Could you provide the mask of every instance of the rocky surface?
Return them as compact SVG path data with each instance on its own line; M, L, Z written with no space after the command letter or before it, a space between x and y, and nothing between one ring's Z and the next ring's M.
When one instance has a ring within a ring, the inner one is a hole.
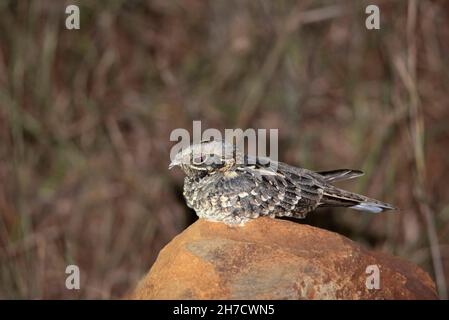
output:
M382 253L369 251L352 241L335 233L310 226L287 221L260 218L248 223L243 227L229 227L223 224L199 220L171 241L160 253L152 268L129 297L132 299L437 299L435 285L427 273L411 263ZM367 277L371 277L368 282L375 285L372 271L366 268L371 265L376 265L379 269L379 289L368 289L366 285Z

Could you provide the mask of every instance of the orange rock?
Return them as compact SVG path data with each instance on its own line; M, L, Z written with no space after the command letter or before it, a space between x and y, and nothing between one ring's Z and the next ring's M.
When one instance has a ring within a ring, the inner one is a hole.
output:
M230 227L224 224L199 220L171 241L160 253L154 265L130 296L131 299L437 299L435 285L427 273L416 266L400 259L381 253L368 251L352 241L338 234L310 226L287 221L259 218L248 223L243 227ZM373 275L372 270L366 268L372 264L379 268L379 288L367 289L367 278Z

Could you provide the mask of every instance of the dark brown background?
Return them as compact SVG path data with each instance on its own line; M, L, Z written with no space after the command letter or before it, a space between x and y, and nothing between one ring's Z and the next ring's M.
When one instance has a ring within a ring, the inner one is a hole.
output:
M169 172L170 132L176 128L192 129L192 120L201 120L204 128L280 128L279 160L317 170L327 170L341 167L360 168L366 172L365 177L341 186L396 204L401 214L368 215L343 209L319 210L304 222L341 233L371 248L401 256L421 266L436 279L442 297L446 297L444 273L449 277L449 152L449 63L449 3L445 1L202 1L198 0L158 1L4 1L0 2L0 298L117 298L132 288L152 264L162 246L196 219L182 199L182 175L180 171ZM81 268L81 291L65 290L65 267L73 262ZM66 4L78 4L81 10L81 30L65 30ZM366 4L378 4L381 11L381 29L370 31L365 28Z

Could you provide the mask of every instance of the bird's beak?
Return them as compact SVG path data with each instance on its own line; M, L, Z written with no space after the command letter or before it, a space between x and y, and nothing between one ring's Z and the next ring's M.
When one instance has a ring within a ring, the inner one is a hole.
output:
M176 166L180 165L180 162L179 161L175 159L176 160L174 160L169 164L168 168L169 170Z

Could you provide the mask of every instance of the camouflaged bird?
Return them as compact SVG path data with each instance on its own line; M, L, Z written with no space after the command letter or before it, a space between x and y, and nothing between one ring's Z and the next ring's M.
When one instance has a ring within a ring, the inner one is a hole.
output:
M342 169L330 171L314 172L303 168L299 168L265 158L250 157L242 154L230 144L219 141L208 141L192 145L178 153L174 158L169 167L180 166L186 175L184 183L184 193L188 206L194 209L199 217L212 221L220 221L230 225L242 225L249 220L262 216L277 217L290 217L303 218L318 207L348 207L359 210L375 213L395 209L389 204L357 194L334 187L331 183L361 176L363 172L356 170Z

